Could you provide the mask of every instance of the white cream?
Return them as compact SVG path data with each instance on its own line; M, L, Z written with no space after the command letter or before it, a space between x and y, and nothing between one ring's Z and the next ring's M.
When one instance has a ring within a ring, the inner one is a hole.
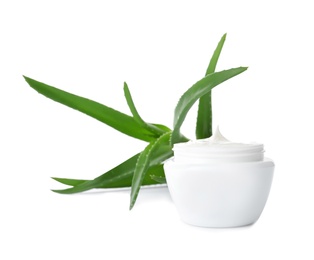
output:
M175 162L180 163L224 163L247 162L251 162L262 161L264 158L264 149L263 144L253 143L238 143L232 142L226 139L220 132L218 126L216 130L212 137L205 139L201 139L184 143L175 144L173 149L174 151L174 158Z

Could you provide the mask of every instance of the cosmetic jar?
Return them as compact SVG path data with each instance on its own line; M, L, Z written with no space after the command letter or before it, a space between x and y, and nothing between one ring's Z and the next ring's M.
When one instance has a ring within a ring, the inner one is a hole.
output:
M164 168L167 182L170 194L180 216L183 221L189 224L197 226L219 228L244 226L252 224L258 220L265 206L270 190L273 177L274 168L274 164L272 160L268 158L264 158L264 148L262 144L252 143L237 143L231 142L222 136L218 128L215 133L211 138L175 144L173 150L175 155L164 163Z

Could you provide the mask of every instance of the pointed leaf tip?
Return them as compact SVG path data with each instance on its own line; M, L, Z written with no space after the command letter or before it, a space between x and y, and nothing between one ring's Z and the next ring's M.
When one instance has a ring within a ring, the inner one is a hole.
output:
M76 95L35 80L24 76L25 79L29 86L35 90L39 93L49 98L54 101L62 104L79 111L98 120L119 131L132 137L149 142L155 140L155 137L147 129L143 129L132 117L118 111L114 109L89 99L82 97Z
M188 112L192 106L199 98L208 93L211 89L229 79L245 71L248 67L240 67L218 72L213 73L208 75L196 83L183 94L180 99L175 109L174 121L174 125L172 134L171 139L171 144L177 143L181 141L180 138L180 128Z
M211 136L212 134L212 103L211 92L210 92L200 97L199 102L197 117L196 127L196 131L195 131L197 140L198 139L207 138ZM215 72L218 61L226 38L226 34L224 34L221 38L211 58L206 71L205 76Z
M22 75L25 81L27 82L31 79L30 78L24 75Z

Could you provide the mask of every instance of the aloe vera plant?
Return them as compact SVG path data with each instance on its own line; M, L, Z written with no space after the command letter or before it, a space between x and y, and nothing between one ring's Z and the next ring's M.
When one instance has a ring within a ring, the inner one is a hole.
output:
M175 143L184 142L190 140L181 133L180 129L188 112L195 102L199 100L196 130L196 138L198 139L210 137L212 133L211 91L214 87L231 78L245 71L247 67L239 67L217 72L215 70L226 37L226 33L219 42L214 52L206 71L205 77L198 81L183 94L176 106L174 114L173 129L161 124L148 123L142 119L137 110L133 101L128 85L124 82L124 94L132 116L127 115L102 104L67 92L40 82L25 76L24 77L29 86L48 98L86 114L129 136L148 142L148 144L143 151L137 154L105 173L91 180L85 180L61 178L52 177L53 179L71 187L61 190L54 190L54 192L65 194L69 194L81 192L96 188L112 188L131 187L130 205L130 209L132 209L136 201L141 186L166 183L163 167L163 162L167 159L173 156L172 148Z

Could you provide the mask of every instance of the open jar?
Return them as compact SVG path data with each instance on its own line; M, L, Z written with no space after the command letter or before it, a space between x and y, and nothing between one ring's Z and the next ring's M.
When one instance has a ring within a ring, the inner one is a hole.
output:
M267 200L271 186L274 169L274 164L272 160L264 157L264 149L262 144L253 143L247 144L230 142L222 136L218 128L212 138L176 144L174 146L174 156L163 164L170 193L175 205L182 220L187 223L193 225L207 227L233 227L249 225L257 221L262 212Z

